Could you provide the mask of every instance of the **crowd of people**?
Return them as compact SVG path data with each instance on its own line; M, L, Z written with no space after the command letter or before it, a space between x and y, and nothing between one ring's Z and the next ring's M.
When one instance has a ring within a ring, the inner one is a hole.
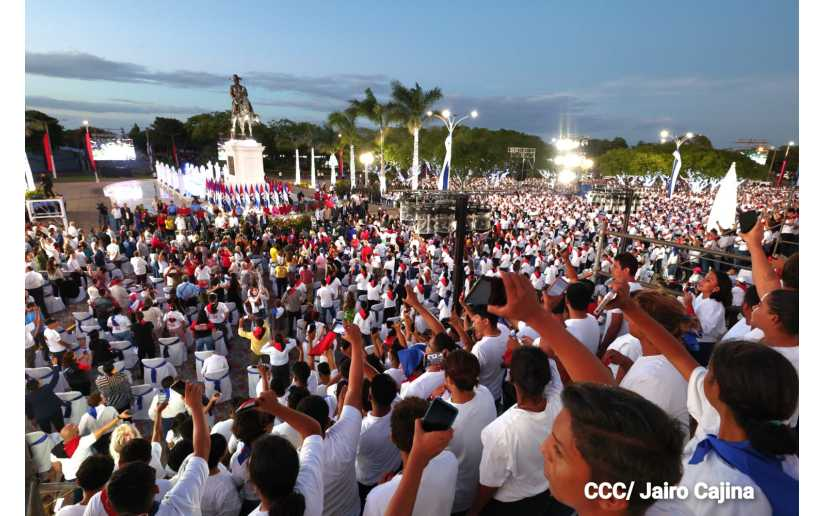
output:
M527 181L520 192L496 190L480 199L492 208L492 230L467 237L463 283L455 284L452 237L415 234L385 207L371 207L366 199L316 191L307 216L224 211L195 201L102 209L96 228L26 226L26 405L28 450L42 481L76 481L78 493L63 500L60 516L117 514L300 515L597 514L794 514L798 504L798 209L765 185L740 185L740 209L762 209L763 216L751 231L704 227L713 194L681 192L668 201L649 188L627 226L631 235L691 246L686 248L606 236L602 254L596 254L602 227L620 231L623 221L587 197L555 194ZM687 496L656 500L641 493L587 496L589 482L631 482L641 485L686 487ZM438 397L458 413L448 430L424 431L421 420ZM501 283L507 301L500 305L475 303L470 293L479 278ZM725 502L697 491L704 484L724 490ZM717 250L738 256L718 260ZM678 296L662 287L679 285Z

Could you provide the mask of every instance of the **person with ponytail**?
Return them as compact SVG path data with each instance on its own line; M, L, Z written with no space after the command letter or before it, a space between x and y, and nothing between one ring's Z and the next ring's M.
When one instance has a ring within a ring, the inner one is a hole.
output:
M689 316L695 317L700 332L699 337L699 349L695 355L698 362L705 366L715 343L724 336L727 330L726 323L726 311L732 304L732 284L728 275L717 271L711 268L704 277L697 284L698 293L695 298L691 292L684 292L683 302Z
M281 404L273 391L267 389L256 399L254 411L276 417L285 422L299 433L303 441L300 455L288 440L278 435L267 434L260 437L254 442L248 464L249 479L261 502L249 515L254 516L320 516L323 512L324 503L323 490L323 443L320 424L311 417Z
M798 376L792 364L783 356L764 344L742 341L723 341L714 348L707 368L700 366L677 338L657 322L628 295L628 285L622 281L612 285L618 296L612 305L621 309L639 330L676 368L688 382L688 410L699 425L694 436L685 447L683 454L684 474L680 483L690 492L686 503L695 514L755 515L760 514L790 515L799 513L798 450L798 436L785 422L796 411L798 402ZM707 498L708 489L702 486L718 487L727 498L721 505L718 499Z

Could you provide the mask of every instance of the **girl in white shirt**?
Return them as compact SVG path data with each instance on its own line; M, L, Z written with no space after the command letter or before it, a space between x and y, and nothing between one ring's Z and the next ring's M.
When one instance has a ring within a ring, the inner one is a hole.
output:
M683 450L684 474L680 484L688 490L687 506L697 515L712 514L798 514L798 436L784 421L791 417L798 405L798 375L789 361L769 347L762 344L740 341L721 342L715 346L708 369L701 367L680 342L645 312L627 294L627 285L615 285L618 295L616 303L633 323L639 327L688 381L688 409L698 424L696 434ZM741 494L721 505L714 499L701 497L708 492L702 486L733 486ZM710 415L718 416L718 432L713 432L714 424Z
M717 274L712 268L697 285L698 294L695 298L689 291L684 294L683 302L687 311L688 315L695 316L699 324L701 331L699 338L700 350L698 358L701 363L707 363L712 345L722 338L727 330L725 317L727 308L731 306L732 301L731 284L730 278L724 273Z

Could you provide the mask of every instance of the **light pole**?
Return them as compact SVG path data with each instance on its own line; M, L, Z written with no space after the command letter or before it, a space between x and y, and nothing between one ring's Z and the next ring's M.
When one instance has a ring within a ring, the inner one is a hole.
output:
M680 171L682 162L680 152L680 148L682 144L691 139L696 135L690 131L681 136L677 137L673 139L676 147L673 153L674 159L672 167L671 178L669 188L669 198L672 198L676 187L679 171ZM659 132L660 139L660 143L664 144L668 141L670 134L668 130L663 130Z
M89 124L89 120L83 120L83 124L86 130L86 144L89 161L90 165L94 172L96 182L99 183L100 182L93 156L93 152L91 142Z
M364 183L365 189L368 185L368 174L370 165L374 162L374 155L370 152L365 152L360 155L359 159L361 163L364 167Z
M478 112L473 109L470 113L457 119L447 108L439 113L435 113L431 111L426 112L428 117L434 117L442 121L446 126L448 130L448 135L445 142L446 153L441 172L438 179L438 190L449 190L449 178L451 159L451 151L453 131L465 120L469 118L477 118Z

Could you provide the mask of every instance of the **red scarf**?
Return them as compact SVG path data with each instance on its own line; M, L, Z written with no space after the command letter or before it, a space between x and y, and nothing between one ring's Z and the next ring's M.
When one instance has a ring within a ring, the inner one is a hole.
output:
M361 318L365 321L367 320L367 315L366 311L362 308L360 309L359 310L359 314Z
M390 289L388 290L387 291L387 297L389 300L393 300L394 298L394 292Z
M310 349L309 354L312 356L316 356L324 354L330 347L335 340L337 334L331 331L326 333L322 339L314 346Z
M263 327L256 327L252 332L254 337L258 340L260 340L263 336L265 331Z
M440 280L442 285L445 286L449 285L448 284L448 281L446 277L442 276L441 280Z
M80 436L76 436L70 440L64 442L63 447L67 457L71 458L75 452L78 447L80 439Z

